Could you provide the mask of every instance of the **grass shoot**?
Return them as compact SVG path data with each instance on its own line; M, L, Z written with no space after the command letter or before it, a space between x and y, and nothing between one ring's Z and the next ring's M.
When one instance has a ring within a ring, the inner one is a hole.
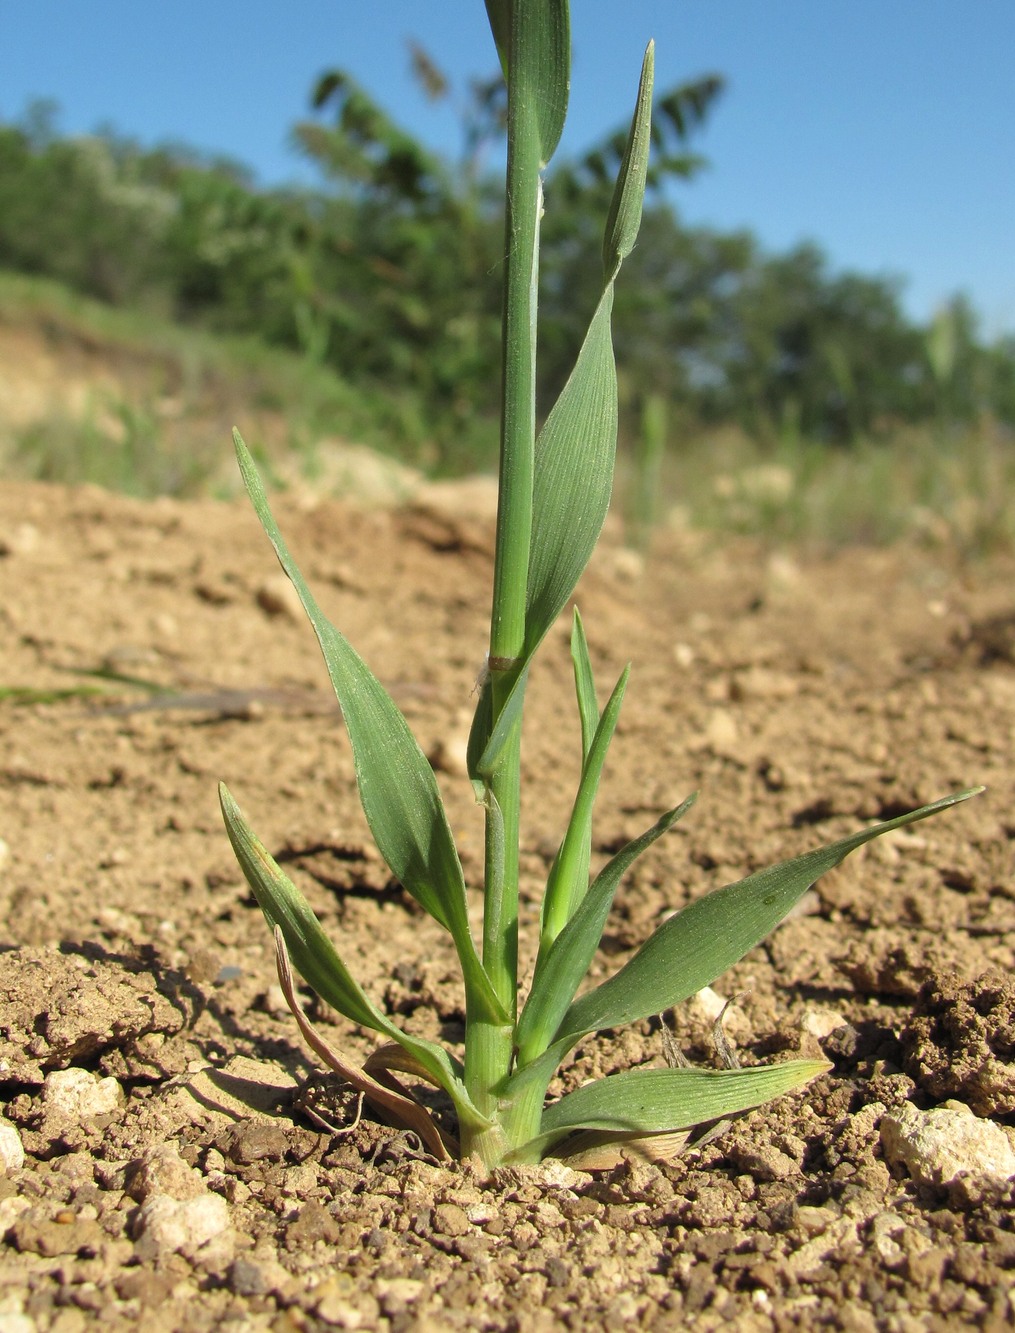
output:
M638 235L652 134L653 47L646 51L626 150L604 228L602 288L572 373L537 434L535 369L542 178L564 126L570 77L570 14L567 0L487 0L487 11L509 91L500 481L489 654L469 741L469 772L485 821L482 939L473 938L463 871L432 769L391 697L338 629L324 616L277 527L253 459L237 434L238 464L253 506L314 628L346 721L366 820L392 875L451 937L461 965L466 1011L464 1054L406 1033L374 1004L349 971L301 894L253 832L227 788L221 787L222 811L236 856L273 931L282 990L310 1047L388 1120L414 1130L436 1157L473 1157L488 1167L580 1153L582 1163L606 1159L622 1145L650 1153L686 1131L746 1110L805 1084L828 1067L818 1059L712 1071L683 1067L639 1068L608 1076L548 1103L547 1090L560 1065L583 1039L668 1010L715 980L771 932L819 877L869 840L967 799L974 791L960 792L719 888L664 922L614 976L591 989L582 989L618 889L631 864L691 810L693 795L671 808L590 877L593 806L629 679L625 669L602 707L581 619L575 611L571 645L584 762L571 814L545 884L534 973L522 1002L517 968L522 722L528 672L544 638L568 605L599 537L611 498L617 438L617 380L610 329L615 284ZM384 1043L360 1068L313 1030L295 995L293 971L349 1021L378 1033ZM436 1119L397 1076L420 1077L443 1089L455 1109L456 1127Z

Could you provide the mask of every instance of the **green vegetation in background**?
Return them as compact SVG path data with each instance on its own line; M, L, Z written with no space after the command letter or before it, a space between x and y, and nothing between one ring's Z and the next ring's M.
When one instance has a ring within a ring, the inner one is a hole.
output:
M392 119L340 69L320 78L314 90L315 119L295 126L294 141L322 170L322 189L295 191L258 189L242 167L173 147L146 150L112 135L62 140L44 107L0 131L0 268L50 277L96 299L214 332L243 335L295 352L310 365L330 368L379 419L358 438L385 436L407 461L447 474L495 465L502 249L500 198L485 164L503 132L503 84L496 78L476 82L461 98L462 151L455 162L438 157ZM1015 426L1015 336L984 345L969 305L957 297L926 330L904 318L895 286L884 279L833 273L819 249L805 244L784 255L766 255L749 232L726 234L684 226L663 188L702 167L685 145L714 108L723 83L709 74L656 100L656 152L642 234L615 302L614 326L621 385L621 441L637 439L647 399L662 394L684 437L707 428L736 429L769 446L788 431L830 445L889 437L901 427L922 424L952 430L988 419ZM574 360L595 295L599 240L589 222L608 197L624 139L621 133L547 172L547 197L553 201L542 236L541 303L549 318L537 384L540 411L555 399ZM452 95L434 61L415 47L413 65L431 96Z
M88 481L141 496L194 494L221 487L222 467L215 436L239 419L255 441L267 436L301 461L308 476L317 466L316 444L327 437L357 441L395 459L416 456L426 435L418 401L412 393L349 383L330 368L291 350L267 344L256 337L222 334L170 321L157 313L112 306L82 295L53 280L0 272L0 324L41 335L57 353L71 351L93 359L101 380L111 373L124 385L120 392L96 388L78 412L57 402L31 425L15 428L0 419L0 466L5 474L72 484Z
M57 407L32 425L13 432L0 421L0 471L5 475L75 484L87 481L140 496L235 492L236 479L224 471L216 437L233 420L241 420L264 461L269 443L275 481L294 470L316 486L326 463L318 442L336 436L366 442L383 454L404 458L402 443L414 430L413 400L362 392L328 369L292 352L249 339L216 335L82 297L51 281L0 273L0 317L14 327L42 332L53 346L89 347L104 368L121 368L138 386L123 396L95 393L82 414ZM656 418L651 397L643 405L643 440L618 457L618 486L631 540L638 546L649 542L651 523L830 546L911 539L974 556L1015 547L1015 453L1005 429L989 420L966 430L936 424L896 430L890 441L859 439L851 448L830 450L787 427L775 443L754 441L736 427L696 427L667 410L665 423ZM663 429L673 445L657 457Z

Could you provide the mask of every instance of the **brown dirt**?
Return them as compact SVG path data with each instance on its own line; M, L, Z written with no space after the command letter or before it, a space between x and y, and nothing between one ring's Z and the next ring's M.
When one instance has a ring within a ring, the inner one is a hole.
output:
M690 1328L899 1330L1011 1327L1015 1273L1012 1181L976 1174L927 1185L884 1159L879 1128L888 1110L957 1100L1008 1128L1015 1118L1011 754L1015 733L1012 562L966 566L908 549L817 557L663 534L643 568L608 534L579 593L602 689L633 659L633 680L598 807L597 852L606 853L692 789L702 791L695 811L632 872L611 919L597 973L614 970L662 916L711 887L904 808L982 781L986 796L871 845L822 882L768 942L715 984L723 993L746 992L728 1027L745 1062L823 1051L835 1067L806 1092L744 1117L713 1142L662 1167L631 1161L604 1175L513 1169L488 1180L422 1159L407 1139L368 1119L342 1135L322 1131L295 1105L287 1076L313 1072L275 985L268 933L232 858L217 812L215 781L225 778L263 839L288 866L372 995L418 1033L460 1039L461 997L445 939L388 878L364 831L348 749L310 630L287 603L268 547L245 503L133 502L94 490L7 484L0 496L0 686L76 693L0 702L2 909L0 1064L5 1110L28 1154L0 1180L0 1327L6 1330L149 1329L415 1329ZM443 490L406 509L369 511L289 496L278 515L325 607L393 690L438 768L468 877L479 878L482 824L456 765L484 647L492 536L469 491ZM523 864L527 924L574 789L578 745L564 622L551 636L531 690ZM662 1057L658 1021L582 1046L565 1082ZM709 1022L693 1003L673 1021L690 1058L710 1062ZM74 673L102 670L155 682L173 697ZM371 1043L318 1011L323 1029L362 1056Z

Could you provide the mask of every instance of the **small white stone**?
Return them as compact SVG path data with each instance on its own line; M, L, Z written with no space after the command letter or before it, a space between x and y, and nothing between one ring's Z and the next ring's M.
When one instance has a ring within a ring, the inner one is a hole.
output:
M257 603L266 614L273 617L284 617L298 622L303 619L303 610L299 595L293 585L285 575L280 574L271 576L262 583L256 594Z
M1003 1180L1015 1177L1015 1151L1003 1130L990 1121L977 1117L962 1103L950 1101L925 1113L908 1104L884 1116L881 1123L881 1139L886 1157L892 1162L903 1165L914 1179L925 1184L946 1185L963 1172Z
M560 1160L552 1157L542 1160L535 1169L542 1184L547 1187L568 1190L572 1190L588 1179L586 1175L573 1169Z
M712 708L700 739L703 745L698 748L708 748L719 753L732 749L736 745L739 733L736 719L731 711L720 707Z
M813 1036L819 1040L825 1039L835 1031L848 1025L846 1019L837 1011L829 1007L814 1007L806 1010L801 1020L801 1029L806 1033Z
M174 1143L158 1143L146 1151L132 1169L128 1186L128 1193L141 1204L154 1197L167 1197L180 1202L198 1197L206 1193L206 1187L200 1172L184 1161Z
M36 1333L38 1327L33 1317L24 1311L22 1297L12 1295L4 1298L0 1302L0 1333Z
M8 843L4 839L0 838L0 868L3 868L9 860L10 856L10 851Z
M5 1119L0 1119L0 1161L5 1171L19 1170L24 1164L25 1154L19 1133L16 1127Z
M220 1195L207 1192L194 1198L181 1200L158 1194L150 1196L139 1210L135 1224L139 1255L143 1258L155 1258L183 1250L192 1254L230 1229L228 1204Z
M122 1101L122 1091L116 1079L111 1077L101 1078L87 1070L73 1067L63 1070L52 1071L45 1077L42 1096L47 1110L57 1112L74 1119L83 1119L110 1113L116 1110Z
M617 549L611 553L612 559L613 573L617 580L628 583L635 582L643 576L645 567L645 558L641 553L630 548L624 547Z
M179 623L176 617L168 612L160 612L152 618L152 629L161 639L175 640L179 634Z
M467 733L456 732L438 740L430 752L429 759L432 767L436 770L455 777L467 777L469 773L468 758L468 746L469 738Z
M892 1212L886 1211L875 1216L872 1221L870 1231L872 1244L883 1265L890 1269L900 1268L905 1261L906 1256L899 1239L903 1236L907 1229L902 1219Z
M0 1234L5 1234L11 1227L21 1214L28 1210L32 1205L32 1201L23 1195L16 1194L0 1200Z
M32 523L25 521L0 532L0 555L24 556L32 554L38 549L40 542L40 533L38 528Z
M383 1308L402 1308L418 1300L425 1290L425 1284L420 1280L407 1277L379 1278L376 1283L376 1293Z
M695 993L691 998L689 1005L696 1007L704 1018L713 1023L722 1012L727 1002L727 998L710 987L706 986Z
M810 1236L816 1236L824 1233L836 1222L838 1215L832 1208L810 1205L801 1205L796 1211L795 1217L800 1229Z

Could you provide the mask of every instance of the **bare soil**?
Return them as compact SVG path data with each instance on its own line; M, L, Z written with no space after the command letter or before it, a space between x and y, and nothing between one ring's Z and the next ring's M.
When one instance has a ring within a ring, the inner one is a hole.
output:
M462 1036L462 1000L448 943L390 878L367 838L342 725L310 630L287 598L268 546L245 502L136 502L96 490L9 483L0 492L0 687L24 690L0 700L0 994L0 1075L5 1111L27 1154L0 1179L0 1329L21 1331L250 1329L537 1330L558 1328L926 1330L1011 1327L1015 1294L1013 1181L976 1172L929 1184L884 1156L880 1126L889 1112L958 1102L1009 1130L1015 1122L1015 906L1012 748L1015 741L1015 600L1010 559L964 566L938 550L791 552L662 532L644 563L608 531L579 595L602 690L632 658L633 679L598 806L596 855L604 856L693 789L701 793L694 811L638 865L621 890L595 974L614 971L661 918L708 889L911 806L982 781L987 795L870 845L821 882L770 940L715 984L738 1000L726 1027L744 1063L824 1053L834 1068L809 1089L742 1118L709 1144L663 1165L631 1160L598 1175L548 1168L479 1173L432 1163L410 1139L364 1116L336 1089L322 1128L293 1087L315 1071L276 986L269 937L221 829L215 782L225 778L259 834L295 877L372 996L414 1031L454 1043ZM292 494L278 500L279 518L323 604L398 698L437 769L471 883L481 873L482 829L460 761L483 651L492 563L488 492L470 486L431 489L401 508L371 510ZM525 756L524 907L528 927L572 797L579 759L565 619L551 636L533 680ZM663 1060L659 1020L583 1045L553 1093L598 1073ZM687 1056L703 1065L716 1060L703 1004L669 1016ZM311 1002L322 1031L362 1057L372 1043Z

